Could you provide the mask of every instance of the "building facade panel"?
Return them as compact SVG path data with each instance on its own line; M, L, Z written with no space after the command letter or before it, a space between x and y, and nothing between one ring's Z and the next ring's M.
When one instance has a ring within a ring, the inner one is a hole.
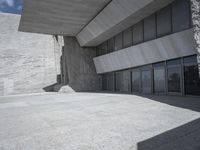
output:
M135 67L148 64L175 58L187 56L196 54L195 42L193 36L193 31L194 30L190 29L184 31L167 36L151 41L150 41L134 46L115 52L105 55L94 58L94 60L96 67L97 73L103 73L115 71L133 67Z

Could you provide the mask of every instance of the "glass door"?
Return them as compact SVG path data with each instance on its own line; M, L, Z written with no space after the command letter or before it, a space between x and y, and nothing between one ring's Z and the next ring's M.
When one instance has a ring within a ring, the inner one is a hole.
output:
M137 93L141 91L141 76L140 69L133 69L132 72L132 91L133 93Z
M165 82L166 78L165 71L165 64L164 62L162 63L154 64L153 66L154 82L154 93L157 94L165 94L166 92L166 86Z
M167 76L168 90L168 94L171 95L181 95L182 93L182 86L181 82L182 84L181 68L181 60L179 59L175 60L169 61L167 63Z
M146 66L142 67L142 93L145 94L151 94L152 92L152 69L151 65Z

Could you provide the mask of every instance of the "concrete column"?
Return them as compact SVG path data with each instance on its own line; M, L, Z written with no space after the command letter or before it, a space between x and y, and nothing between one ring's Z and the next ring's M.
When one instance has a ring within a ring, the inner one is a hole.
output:
M199 67L199 77L200 75L200 0L190 0L191 2L191 3L192 19L194 27L194 37L196 42L197 52L197 56Z
M62 55L65 57L65 62L66 62L64 66L67 70L68 78L68 84L73 90L78 92L79 91L83 92L94 91L99 91L101 86L101 81L99 76L96 72L95 67L93 60L93 59L96 55L96 53L95 48L81 48L75 37L64 37L64 50Z

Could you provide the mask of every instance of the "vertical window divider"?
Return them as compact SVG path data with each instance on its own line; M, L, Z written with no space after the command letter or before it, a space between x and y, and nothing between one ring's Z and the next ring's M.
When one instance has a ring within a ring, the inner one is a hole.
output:
M173 4L170 4L170 10L171 22L171 34L172 34L174 30L173 27Z
M185 83L184 85L185 80L184 69L184 62L182 57L181 60L181 76L182 82L181 80L182 87L181 85L182 91L182 96L185 96Z
M143 41L141 42L145 42L144 33L144 19L142 20L143 32Z
M155 25L156 31L155 29L156 35L156 40L158 38L158 34L157 25L158 27L157 20L157 11L155 14Z

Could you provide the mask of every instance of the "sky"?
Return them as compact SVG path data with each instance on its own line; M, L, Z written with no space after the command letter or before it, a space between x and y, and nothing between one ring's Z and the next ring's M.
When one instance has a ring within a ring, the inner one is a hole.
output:
M21 14L22 8L22 0L0 0L0 12L11 13L17 14Z

